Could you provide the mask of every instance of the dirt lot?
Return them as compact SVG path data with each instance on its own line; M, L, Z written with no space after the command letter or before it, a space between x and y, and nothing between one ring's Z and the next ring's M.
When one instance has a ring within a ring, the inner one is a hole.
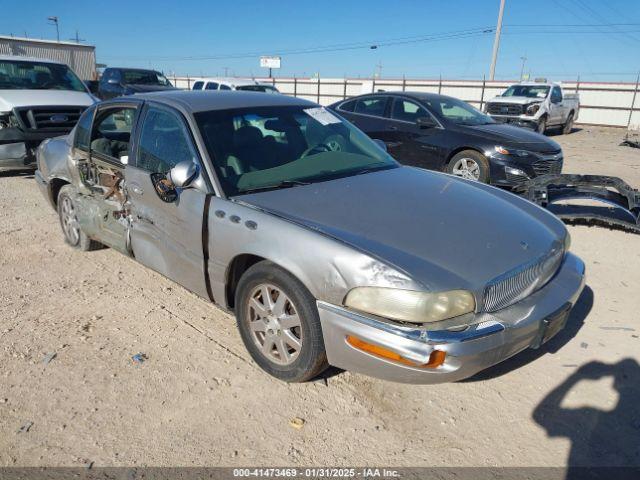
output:
M344 372L332 372L325 381L290 386L268 377L252 363L240 340L232 318L159 275L110 250L80 254L65 246L55 212L46 204L30 175L0 175L0 465L22 466L141 465L462 465L495 466L640 463L639 365L640 357L640 236L594 228L572 227L573 249L587 263L588 285L565 330L541 351L528 351L470 381L429 387L395 384ZM567 171L618 175L640 187L640 150L617 146L623 134L622 130L585 128L568 136L555 136L565 149ZM289 421L298 416L306 421L301 429L292 428ZM149 358L139 365L131 360L139 352Z

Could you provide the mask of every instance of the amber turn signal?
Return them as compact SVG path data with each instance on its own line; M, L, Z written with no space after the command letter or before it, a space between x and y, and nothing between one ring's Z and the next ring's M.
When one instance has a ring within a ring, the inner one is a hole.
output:
M346 338L348 344L357 349L373 355L382 358L413 367L422 368L435 368L443 364L446 356L446 352L438 350L433 350L427 363L421 364L406 358L395 352L380 346L368 343L354 336L348 335Z

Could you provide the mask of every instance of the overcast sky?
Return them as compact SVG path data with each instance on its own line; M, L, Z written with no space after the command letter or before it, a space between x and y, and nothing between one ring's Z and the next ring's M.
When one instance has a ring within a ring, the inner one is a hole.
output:
M200 1L187 0L22 1L1 0L0 33L55 40L55 27L47 23L47 15L59 16L61 41L74 37L77 29L81 38L97 47L97 61L114 66L154 67L168 73L201 75L264 75L258 64L260 54L282 55L282 68L276 75L355 77L381 72L383 77L479 78L488 73L499 4L499 0L386 0L261 1L255 0ZM571 80L580 75L582 80L633 81L640 67L640 0L507 0L496 78L515 79L521 74L522 57L526 57L525 72L558 80Z

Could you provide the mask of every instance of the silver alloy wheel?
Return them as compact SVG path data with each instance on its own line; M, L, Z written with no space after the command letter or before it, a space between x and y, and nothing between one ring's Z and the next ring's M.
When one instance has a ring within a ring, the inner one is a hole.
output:
M471 158L465 157L457 160L453 166L452 171L453 174L460 177L471 180L479 180L480 176L480 167L476 161Z
M61 221L63 230L70 244L74 246L77 245L80 239L80 230L75 211L74 206L70 198L65 195L62 200L61 211Z
M288 365L294 362L300 353L302 346L302 333L301 322L295 306L286 294L276 286L269 284L261 284L254 288L249 298L248 312L249 328L253 340L263 355L269 360L280 365Z

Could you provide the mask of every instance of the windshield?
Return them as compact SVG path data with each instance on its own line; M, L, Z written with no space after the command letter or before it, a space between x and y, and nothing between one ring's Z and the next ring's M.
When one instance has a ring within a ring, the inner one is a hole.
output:
M196 113L195 118L225 193L230 196L258 190L287 187L301 183L310 183L363 173L373 170L398 167L397 163L383 150L359 130L321 107L295 106L280 107L261 107Z
M435 99L423 100L423 101L437 117L458 125L466 125L470 126L496 123L492 118L473 107L467 103L457 99L449 97L439 97Z
M549 86L539 85L513 85L508 88L502 95L504 97L513 97L542 98L546 98L549 91Z
M0 60L0 89L10 89L65 90L87 92L86 87L82 82L66 65L41 62Z
M173 85L160 73L155 71L135 70L122 70L123 82L124 84L139 85L148 85L171 86Z
M236 89L237 90L252 91L270 93L279 93L279 91L275 88L271 86L263 85L244 85L242 86L237 86Z

